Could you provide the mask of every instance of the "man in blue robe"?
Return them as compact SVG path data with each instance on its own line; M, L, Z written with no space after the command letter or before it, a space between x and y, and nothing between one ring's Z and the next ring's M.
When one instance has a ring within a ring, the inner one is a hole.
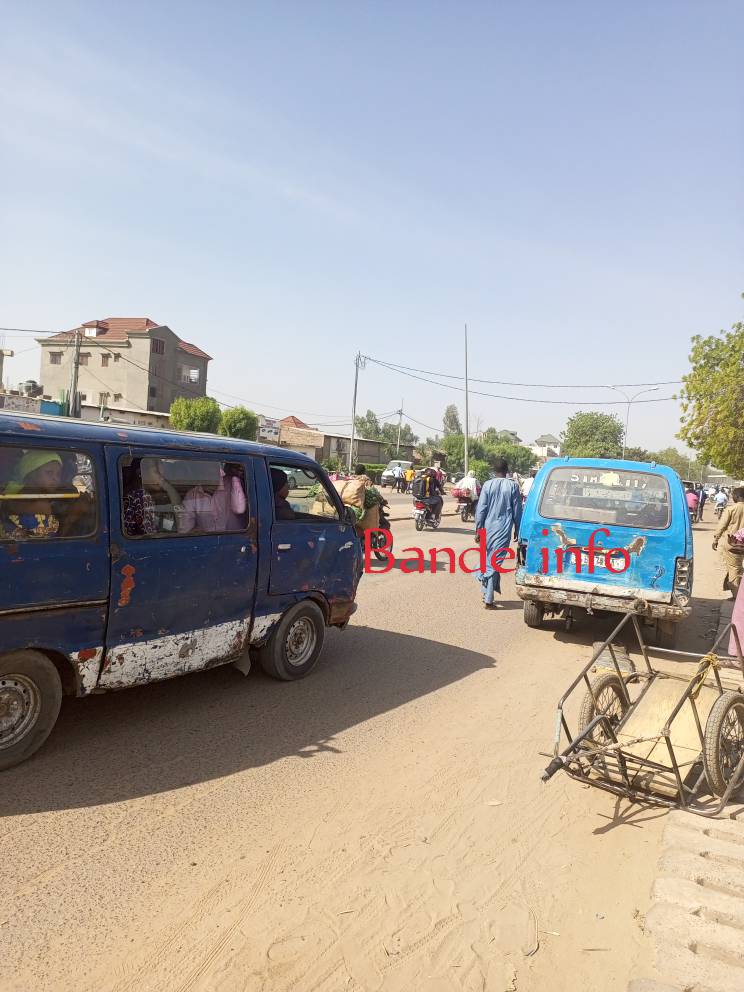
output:
M486 608L494 608L494 594L500 591L500 573L492 566L503 561L504 555L497 555L495 561L491 561L494 552L508 548L513 534L516 539L522 513L522 498L517 482L507 478L508 467L505 459L498 459L493 463L494 477L484 483L476 509L475 522L476 531L485 530L487 570L475 573L482 583L484 604Z

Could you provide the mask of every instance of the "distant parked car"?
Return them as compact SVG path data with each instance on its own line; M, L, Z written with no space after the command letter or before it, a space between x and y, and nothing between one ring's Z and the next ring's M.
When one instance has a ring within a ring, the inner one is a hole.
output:
M400 466L404 473L413 463L409 461L395 459L389 462L387 466L383 471L381 477L381 484L383 488L387 486L393 487L395 478L393 470L396 466Z

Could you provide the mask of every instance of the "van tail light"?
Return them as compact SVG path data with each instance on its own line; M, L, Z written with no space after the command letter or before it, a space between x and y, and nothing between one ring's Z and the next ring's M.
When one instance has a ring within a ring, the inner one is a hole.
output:
M690 600L691 596L693 577L693 563L692 559L676 558L673 593L673 597L676 604L682 606L687 606Z

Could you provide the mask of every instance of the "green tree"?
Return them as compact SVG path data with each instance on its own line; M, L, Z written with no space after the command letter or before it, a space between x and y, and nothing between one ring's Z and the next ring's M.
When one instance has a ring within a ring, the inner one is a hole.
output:
M578 412L569 419L561 436L563 454L576 457L605 458L620 458L622 451L622 442L624 431L623 425L616 415L593 412Z
M445 437L452 435L463 435L463 430L456 405L452 404L446 407L443 418L443 432Z
M483 434L483 441L490 444L503 443L513 445L517 445L521 444L521 440L518 436L516 432L509 430L499 430L493 427L489 427Z
M492 473L491 468L488 462L482 459L474 459L469 462L469 469L473 471L477 480L482 484L490 478Z
M684 479L693 480L702 480L707 478L708 467L697 459L688 457L672 446L658 451L648 453L648 460L671 467Z
M691 368L689 373L683 377L683 388L681 392L681 428L678 436L697 452L702 462L710 462L736 478L744 477L744 446L742 442L742 426L744 419L744 323L738 322L733 325L731 331L705 337L698 335L692 338L692 349L689 357Z
M379 439L385 442L385 451L388 459L393 459L397 457L398 437L398 424L386 423L382 425ZM415 445L418 439L413 432L410 425L404 423L401 425L400 440L401 445Z
M627 460L644 462L650 460L649 452L641 447L627 447L625 451L625 457Z
M464 434L447 434L436 446L446 454L446 464L448 472L456 474L464 472ZM484 445L478 441L470 439L469 444L469 460L484 460L486 452Z
M225 436L247 440L256 440L258 425L258 417L253 411L241 406L223 411L218 433Z
M511 473L515 471L524 476L535 464L537 459L534 453L527 447L501 441L485 445L485 457L492 468L497 459L502 458L506 460Z
M365 416L355 416L355 431L358 437L367 438L373 440L377 440L381 438L381 427L378 419L374 412L368 409Z
M179 397L173 401L170 410L170 424L174 429L179 430L207 433L217 433L222 420L222 412L216 400L208 397L192 398Z

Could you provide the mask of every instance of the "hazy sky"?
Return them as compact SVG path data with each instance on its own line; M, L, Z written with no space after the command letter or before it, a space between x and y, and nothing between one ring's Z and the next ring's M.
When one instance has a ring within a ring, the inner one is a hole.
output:
M742 130L744 5L740 2L498 2L42 3L3 2L0 44L0 325L59 330L103 316L150 316L213 354L209 383L217 398L241 397L260 412L340 423L350 419L354 353L426 370L462 374L462 324L469 323L472 376L520 383L607 384L676 380L685 371L691 334L715 332L742 316L744 163ZM574 407L472 396L472 420L517 431L528 442L542 432L558 433L581 402L618 399L609 389L532 389L480 385L481 391L572 401ZM424 424L440 427L443 408L462 394L369 365L360 375L359 406L386 413L400 406ZM673 442L679 419L676 402L634 407L629 443L657 447ZM37 348L6 363L12 382L39 374ZM6 347L32 348L34 339L6 337Z

